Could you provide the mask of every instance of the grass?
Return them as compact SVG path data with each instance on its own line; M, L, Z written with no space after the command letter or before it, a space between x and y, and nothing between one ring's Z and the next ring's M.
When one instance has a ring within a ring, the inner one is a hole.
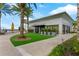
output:
M18 41L17 42L16 37L21 36L19 34L12 37L10 39L14 46L17 46L27 44L38 41L47 39L53 37L53 36L44 35L33 33L27 33L29 34L25 34L25 36L31 38L31 40Z
M77 40L77 36L72 37L70 40L68 40L59 45L55 47L49 55L50 56L69 56L69 55L73 56L77 55L75 56L79 56L79 41Z

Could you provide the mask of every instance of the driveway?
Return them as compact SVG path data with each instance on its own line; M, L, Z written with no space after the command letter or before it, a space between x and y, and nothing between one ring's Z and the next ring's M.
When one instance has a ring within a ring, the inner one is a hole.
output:
M7 33L4 35L0 35L0 56L21 56L22 55L12 44L9 39L10 39L10 37L18 33Z
M45 56L49 54L53 48L57 46L58 44L62 43L62 42L67 40L77 34L65 34L63 35L57 35L56 37L45 40L40 41L31 43L30 44L26 44L21 46L16 47L20 52L21 53L25 56L29 55L30 57L30 55L33 56ZM27 53L29 54L26 54Z

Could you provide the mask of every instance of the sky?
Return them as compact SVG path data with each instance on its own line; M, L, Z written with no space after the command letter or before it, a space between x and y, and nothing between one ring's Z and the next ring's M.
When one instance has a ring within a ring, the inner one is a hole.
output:
M35 20L39 18L40 18L51 15L62 12L64 12L64 11L68 13L72 18L72 19L76 20L77 14L77 7L76 3L42 3L44 4L40 3L42 4L38 3L37 4L37 9L34 8L34 6L32 6L33 10L33 13L31 17L30 18L30 22L31 20ZM10 15L6 15L6 16L2 14L2 18L1 16L2 22L2 28L10 29L12 22L14 23L16 30L20 25L20 16L16 15L12 16ZM25 18L26 20L26 17Z

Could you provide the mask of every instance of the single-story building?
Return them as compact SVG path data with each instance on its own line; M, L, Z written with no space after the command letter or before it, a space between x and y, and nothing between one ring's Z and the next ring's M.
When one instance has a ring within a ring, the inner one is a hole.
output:
M68 33L71 31L72 31L72 24L73 26L72 22L73 24L73 20L66 12L63 12L49 16L38 19L30 21L29 23L30 25L30 29L34 29L32 30L36 33L41 33L43 31L47 31L47 30L59 33L59 34L63 34Z

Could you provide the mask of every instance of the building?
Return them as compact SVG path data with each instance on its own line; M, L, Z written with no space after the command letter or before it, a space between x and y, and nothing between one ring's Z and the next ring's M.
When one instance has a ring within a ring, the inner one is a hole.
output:
M28 22L30 23L30 29L33 29L34 32L39 33L43 30L46 29L47 29L51 30L60 34L70 33L68 32L72 31L72 24L73 26L72 22L73 24L73 20L66 12L63 12L49 16L38 19ZM55 30L53 30L53 29L54 29Z

